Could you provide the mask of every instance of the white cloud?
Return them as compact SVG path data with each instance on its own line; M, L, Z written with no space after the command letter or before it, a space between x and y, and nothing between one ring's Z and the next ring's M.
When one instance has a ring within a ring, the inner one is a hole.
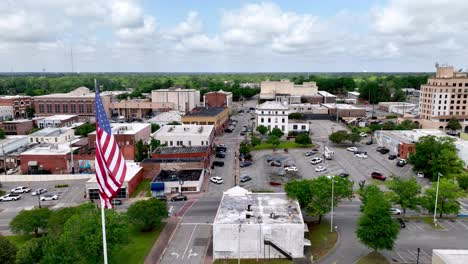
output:
M119 0L111 4L111 20L114 26L120 28L136 28L144 26L143 12L140 6L133 2L124 0Z
M192 12L189 12L185 20L181 22L175 27L171 29L169 29L166 33L166 38L170 39L171 40L177 40L185 37L189 37L202 31L203 27L203 23L198 13L194 11L190 11Z
M221 40L217 37L210 38L206 35L202 34L197 34L183 39L177 44L176 49L180 51L189 52L218 52L223 48L223 44Z

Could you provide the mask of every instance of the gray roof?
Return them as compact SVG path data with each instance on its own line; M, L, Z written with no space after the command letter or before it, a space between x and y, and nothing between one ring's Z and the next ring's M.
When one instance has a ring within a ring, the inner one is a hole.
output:
M159 147L155 149L154 153L159 154L165 155L170 154L178 154L195 153L206 152L208 148L208 146L195 146L191 147Z

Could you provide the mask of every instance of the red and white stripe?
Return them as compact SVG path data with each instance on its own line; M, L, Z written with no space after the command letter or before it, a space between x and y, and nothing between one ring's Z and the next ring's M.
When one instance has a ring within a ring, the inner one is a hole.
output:
M100 197L105 202L106 208L113 208L110 202L117 194L124 181L127 169L125 161L113 136L108 134L96 124L96 155L95 159L96 169L96 177L98 182Z

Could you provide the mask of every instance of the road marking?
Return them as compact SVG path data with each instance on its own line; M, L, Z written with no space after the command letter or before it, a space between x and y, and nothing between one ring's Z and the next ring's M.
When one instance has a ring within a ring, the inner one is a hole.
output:
M407 262L400 254L399 255L397 251L394 251L395 253L396 254L402 259L404 263L408 263Z
M174 252L173 253L172 251L171 256L175 256L175 258L179 258L180 255L178 253Z
M210 223L180 223L180 225L210 225L210 226L214 224Z
M433 258L429 255L423 250L421 250L422 253L426 255L429 259L431 259Z
M411 252L409 249L407 250L410 255L412 255L416 260L417 257L412 253Z
M421 231L425 231L424 228L423 228L416 223L412 223Z
M199 255L195 252L193 253L192 254L192 250L191 248L187 257L189 260L191 256L194 256L195 257Z
M183 255L181 259L184 259L185 255L186 251L187 253L188 247L189 247L195 231L197 227L197 225L195 225L193 230L191 234L187 243L187 245L184 251Z
M457 222L462 225L465 229L468 229L468 226L464 224L462 220L461 220L457 221Z

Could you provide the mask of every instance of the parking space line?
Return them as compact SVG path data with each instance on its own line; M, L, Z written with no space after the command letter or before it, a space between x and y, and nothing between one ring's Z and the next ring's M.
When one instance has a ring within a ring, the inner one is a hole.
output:
M414 223L415 226L421 231L425 231L425 229L420 226L419 225L418 223Z
M411 252L409 249L407 249L408 253L414 257L416 260L417 256L412 253Z
M189 247L194 234L196 229L198 225L196 224L194 227L194 228L191 234L187 243L187 245L185 249L181 259L184 259L186 253Z
M403 261L405 263L407 263L407 261L396 251L393 252L400 257Z
M466 230L468 230L468 226L464 224L462 220L458 220L457 223L461 224Z
M450 223L450 221L444 221L442 225L443 227L446 223L447 224L452 228L447 229L445 226L445 230L446 228L448 232L448 230L456 229L456 228L453 223Z
M433 258L423 250L421 248L421 252L425 255L428 256L426 257L430 259L428 260L430 260Z

